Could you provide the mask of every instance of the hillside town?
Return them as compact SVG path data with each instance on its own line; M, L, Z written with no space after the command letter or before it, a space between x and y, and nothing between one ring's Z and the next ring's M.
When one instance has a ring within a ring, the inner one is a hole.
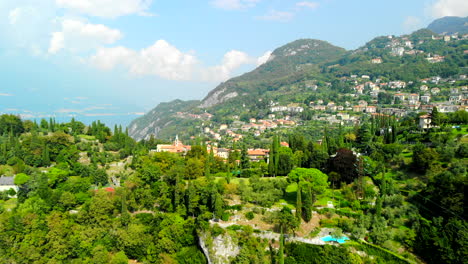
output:
M342 77L340 81L352 87L352 92L343 94L335 101L328 101L320 99L302 103L292 102L288 104L281 104L272 100L269 104L269 113L265 119L249 118L243 122L238 115L231 116L233 122L229 124L219 124L211 120L213 115L209 113L197 114L178 112L175 116L179 118L190 119L196 119L202 121L202 134L214 141L228 140L236 142L248 135L259 137L266 132L282 128L290 128L303 125L307 122L303 117L304 112L311 112L314 120L331 124L349 126L358 125L363 117L367 116L384 115L402 118L413 113L428 113L421 116L421 129L426 129L431 126L423 119L435 108L442 113L449 113L461 110L466 111L468 107L468 85L456 85L460 83L466 84L467 75L461 75L449 78L443 78L436 76L415 81L387 80L377 79L373 80L368 76L351 75ZM306 86L314 90L320 90L313 80L306 82Z

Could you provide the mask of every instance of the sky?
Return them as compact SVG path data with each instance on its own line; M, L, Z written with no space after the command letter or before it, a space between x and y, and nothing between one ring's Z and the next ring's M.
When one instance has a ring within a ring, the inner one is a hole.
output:
M375 37L383 35L402 35L427 26L432 20L445 16L468 16L468 0L394 0L390 1L374 0L319 0L315 1L287 0L181 0L172 1L152 0L0 0L0 113L18 114L27 119L36 119L54 117L62 122L73 117L86 123L99 119L110 125L117 124L128 125L130 121L149 111L159 103L177 99L201 99L220 83L255 68L265 62L274 49L300 38L311 38L324 40L347 49L356 49Z

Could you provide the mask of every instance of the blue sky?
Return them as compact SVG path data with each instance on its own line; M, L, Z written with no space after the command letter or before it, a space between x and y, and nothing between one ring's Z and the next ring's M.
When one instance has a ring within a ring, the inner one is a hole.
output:
M128 122L154 107L160 102L176 99L201 99L219 83L254 68L267 60L271 50L299 38L312 38L325 40L347 49L355 49L378 35L401 35L426 26L436 18L449 15L468 16L468 0L414 0L410 1L342 0L293 1L285 0L190 0L169 1L147 0L1 0L0 8L0 112L19 114L26 118L56 117L62 121L73 116L86 122L99 119L111 125L115 123L128 124Z

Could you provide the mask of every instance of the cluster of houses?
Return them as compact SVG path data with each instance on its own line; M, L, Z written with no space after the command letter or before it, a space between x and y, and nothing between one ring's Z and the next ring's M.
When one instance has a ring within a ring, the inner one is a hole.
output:
M270 102L270 112L268 119L262 120L251 119L247 122L239 121L239 116L233 116L234 122L229 125L222 124L218 127L213 127L213 123L203 128L203 133L213 139L219 141L226 138L235 141L241 140L247 134L259 136L266 131L275 129L279 127L293 127L301 124L301 119L297 114L307 110L315 110L314 119L334 124L351 125L359 124L362 114L372 115L381 114L394 116L399 118L418 111L429 112L436 106L441 113L454 112L460 110L466 110L468 103L468 86L453 88L440 88L435 86L453 85L457 80L466 80L466 75L461 75L456 79L443 79L437 76L420 80L421 84L417 93L414 89L414 82L407 82L399 80L385 81L378 79L371 81L370 77L366 75L359 76L351 75L340 79L353 86L354 93L344 94L352 99L367 95L370 100L352 100L339 103L332 101L325 102L320 99L311 102L307 105L295 103L284 105L274 102ZM384 107L378 105L380 93L384 93L391 99L390 106ZM287 115L284 119L275 119L277 113L297 115L293 118ZM413 86L411 92L407 92L409 84ZM306 81L309 86L313 85L314 81ZM440 101L440 98L446 98L446 101Z
M153 152L164 152L175 153L184 155L190 150L192 146L183 144L178 138L177 135L172 144L158 144L156 149L150 151ZM270 150L257 148L258 149L248 149L247 154L251 162L268 161L269 154ZM230 154L233 150L225 148L218 148L216 142L207 142L207 149L208 153L213 152L213 155L223 159L223 160L227 160ZM280 145L284 147L289 147L289 144L286 142L281 142ZM2 190L1 185L0 186L0 190ZM0 179L0 185L2 182Z
M208 113L199 114L195 114L184 112L177 112L176 115L177 117L187 119L195 119L206 120L210 120L213 116L212 114Z
M221 124L219 128L205 127L204 130L204 134L216 140L221 140L225 136L231 138L234 142L238 141L243 138L243 133L250 133L255 136L259 136L265 132L265 131L275 129L279 127L293 127L297 125L297 122L292 120L288 115L283 119L274 119L276 114L271 114L267 117L271 118L266 120L260 119L250 118L249 123L238 120L229 125L225 124Z
M415 49L415 44L407 37L403 37L399 38L394 36L387 36L389 41L386 46L386 47L391 49L390 55L397 56L423 54L425 52L422 50ZM453 34L449 35L445 34L440 35L442 36L432 36L432 40L442 40L446 42L457 40L464 40L468 39L468 34L461 35L457 34ZM445 57L437 54L427 54L426 58L428 62L433 63L439 63L444 61ZM382 58L375 58L371 60L371 63L378 64L382 63ZM425 40L419 40L417 44L423 44Z

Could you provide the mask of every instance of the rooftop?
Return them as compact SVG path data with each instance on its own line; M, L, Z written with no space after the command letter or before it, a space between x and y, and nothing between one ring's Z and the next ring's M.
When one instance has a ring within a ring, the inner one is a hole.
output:
M10 185L14 185L14 177L10 177L2 176L0 178L0 186Z

